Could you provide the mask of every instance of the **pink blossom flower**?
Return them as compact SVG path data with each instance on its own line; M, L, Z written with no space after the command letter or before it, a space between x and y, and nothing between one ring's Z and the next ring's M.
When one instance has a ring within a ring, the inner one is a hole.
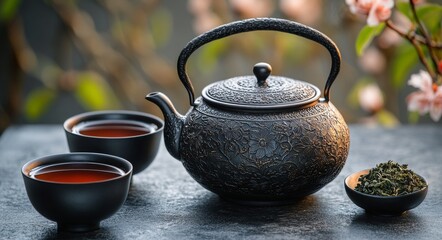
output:
M408 109L410 111L416 111L423 115L430 112L430 116L433 121L439 121L442 115L442 86L438 86L432 82L432 79L428 72L421 70L419 74L413 74L408 82L408 84L420 90L412 93L407 97Z
M381 22L385 21L390 18L392 12L391 10L394 5L394 0L346 0L347 5L349 5L351 13L360 14L367 16L367 25L372 26L376 26Z
M430 115L433 120L438 122L442 115L442 86L438 86L432 104L430 111Z
M384 105L384 101L382 93L378 86L375 84L369 84L360 90L359 95L359 102L362 109L370 113L375 113L382 109Z
M373 0L350 0L346 0L346 4L350 7L350 11L355 14L357 14L368 15L373 4ZM375 1L377 0L374 0Z

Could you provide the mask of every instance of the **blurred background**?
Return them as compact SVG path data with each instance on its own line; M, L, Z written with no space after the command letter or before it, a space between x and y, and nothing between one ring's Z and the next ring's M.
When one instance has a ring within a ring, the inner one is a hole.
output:
M0 133L11 124L46 123L61 123L67 118L75 114L87 111L114 109L138 110L162 116L158 108L144 99L145 94L158 90L169 96L182 115L189 109L187 92L181 84L176 73L176 60L182 49L192 38L221 24L252 17L278 17L297 21L317 29L330 37L340 48L343 60L340 74L331 89L331 100L348 122L392 127L401 124L433 123L429 117L408 112L405 98L414 89L406 84L411 74L416 73L422 68L412 46L391 31L384 31L366 50L364 55L357 57L354 45L358 34L365 23L364 19L351 14L344 0L327 1L323 0L133 0L122 1L100 0L80 1L70 0L0 0ZM273 66L273 75L279 75L309 82L323 89L330 67L329 53L320 45L300 37L284 33L258 31L240 34L207 44L192 55L187 65L188 73L199 95L204 86L215 81L243 75L251 75L253 64L263 61ZM395 20L401 21L400 15L394 15ZM439 21L438 31L440 38L441 30ZM441 1L426 1L440 4Z

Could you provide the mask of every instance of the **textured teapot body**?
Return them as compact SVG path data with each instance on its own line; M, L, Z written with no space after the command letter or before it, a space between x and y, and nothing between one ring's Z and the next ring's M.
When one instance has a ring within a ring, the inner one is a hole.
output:
M329 100L330 88L339 73L341 58L337 46L326 36L318 31L298 23L281 19L263 18L243 20L220 26L191 40L182 51L177 62L178 75L189 95L191 108L185 116L179 114L165 95L158 92L149 93L145 98L160 107L165 119L164 138L166 147L170 154L181 161L189 174L199 183L207 189L227 199L250 204L276 204L289 202L317 191L330 182L338 175L345 163L349 149L349 130L343 118ZM326 81L322 99L320 90L311 84L301 81L279 76L271 76L271 64L259 62L253 68L254 76L240 76L213 83L203 88L202 97L195 100L194 90L186 71L186 63L191 54L206 43L235 34L258 30L279 31L301 36L319 43L329 51L331 58L331 69Z
M238 201L253 201L257 202L280 201L289 201L315 192L334 179L343 167L349 151L349 131L341 115L331 103L321 102L311 107L299 109L268 113L262 112L234 112L213 107L204 103L193 108L187 115L181 133L179 144L180 157L185 168L194 179L207 189L218 194L223 197Z

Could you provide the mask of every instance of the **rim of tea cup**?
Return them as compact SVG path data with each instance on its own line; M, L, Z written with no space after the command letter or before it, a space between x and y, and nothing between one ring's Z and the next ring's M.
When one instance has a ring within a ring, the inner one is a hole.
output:
M77 152L73 153L63 153L48 155L31 160L24 164L21 170L27 195L31 203L36 211L46 218L57 223L57 230L71 232L86 232L95 230L100 228L101 221L108 218L117 212L123 205L127 198L130 186L130 182L133 170L132 164L123 158L107 154L88 152ZM121 170L123 175L101 181L79 182L48 181L29 176L30 171L40 166L47 166L62 163L73 163L71 162L96 163L103 163ZM106 204L100 203L104 200Z
M37 158L29 161L24 164L21 169L22 175L34 181L43 182L51 184L72 185L76 185L97 184L117 180L125 177L133 173L133 165L127 160L123 158L117 156L106 154L101 153L85 152L74 152L72 153L65 153L46 155L47 156ZM87 182L65 182L49 181L31 177L30 174L32 170L38 167L55 165L56 164L64 163L68 164L73 163L95 163L108 165L122 171L122 175L103 180ZM92 160L84 160L86 161L79 160L72 161L69 159L75 156L82 157L87 156L91 156L107 158L111 158L121 162L129 167L127 171L126 170L114 165L111 163L102 163ZM55 161L51 163L47 163L47 161Z
M164 128L164 121L160 118L152 114L142 112L126 110L103 110L101 111L93 111L81 113L76 115L72 116L64 121L63 126L66 131L73 134L80 136L89 138L106 139L117 139L134 138L147 136L155 134L162 131ZM79 124L83 122L90 121L101 121L104 120L132 121L147 124L151 124L156 125L155 129L144 134L125 136L114 137L94 136L90 135L82 134L78 132L74 131L74 127ZM145 117L146 118L154 121L148 121L129 119L123 118L119 118L103 119L98 117L107 115L121 115Z

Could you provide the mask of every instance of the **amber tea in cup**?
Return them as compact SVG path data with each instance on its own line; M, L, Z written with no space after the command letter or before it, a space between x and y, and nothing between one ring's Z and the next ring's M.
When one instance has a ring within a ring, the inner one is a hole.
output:
M110 217L118 211L125 202L129 189L133 168L130 162L122 158L111 155L87 152L58 154L41 157L30 161L23 166L21 171L28 197L34 208L42 215L48 219L57 223L58 231L81 232L92 231L98 229L101 221Z
M81 122L73 127L72 132L83 135L95 137L116 138L138 136L148 134L155 131L158 127L153 124L149 124L137 121L129 120L98 120L94 121Z
M69 118L63 124L70 152L92 152L108 154L121 157L129 161L133 166L133 174L137 174L147 168L152 162L157 154L162 136L164 123L161 119L151 114L133 111L116 110L110 111L102 111L88 112L76 115Z
M62 163L44 166L35 168L30 171L29 176L32 178L45 181L59 183L88 183L104 181L116 178L124 175L124 171L115 167L105 164L98 163L78 162L74 162L70 163Z

